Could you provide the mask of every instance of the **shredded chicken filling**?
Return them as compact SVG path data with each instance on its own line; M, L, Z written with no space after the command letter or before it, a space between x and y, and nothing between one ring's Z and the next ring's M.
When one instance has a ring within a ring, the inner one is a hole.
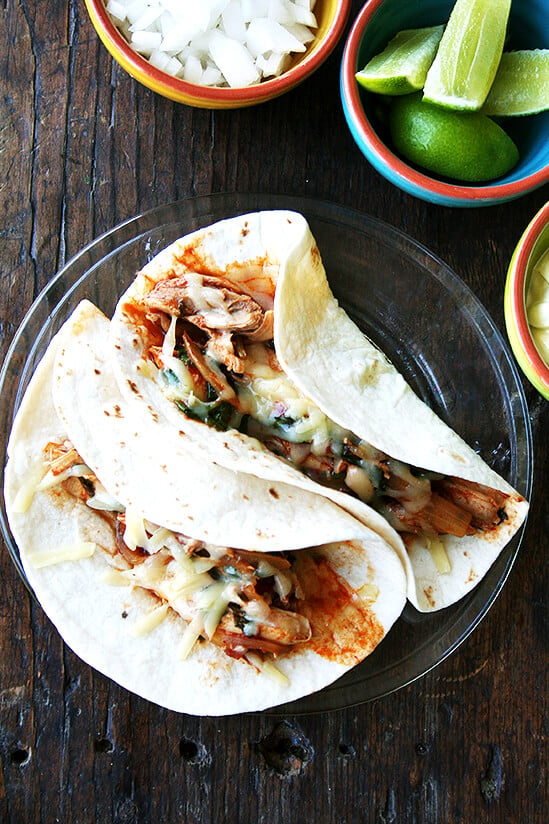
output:
M110 554L109 563L126 578L128 585L148 590L188 623L185 635L193 642L186 645L185 658L196 644L206 640L219 647L231 658L241 659L257 668L258 663L274 659L309 641L312 633L309 620L298 611L304 596L290 553L271 554L216 546L196 540L137 518L111 499L111 508L102 507L101 516L110 523L113 533L113 546L103 548ZM89 505L100 496L105 501L106 494L96 476L85 464L69 441L49 443L44 450L45 463L67 493ZM76 474L65 474L75 468Z
M157 325L166 337L164 347L150 346L148 356L158 368L163 390L183 413L221 430L236 429L259 440L273 453L284 458L320 484L341 490L365 501L383 514L394 528L403 533L419 534L432 538L445 534L460 537L491 529L506 519L505 506L507 495L482 485L408 466L381 452L331 421L287 379L277 360L272 339L272 312L236 284L223 278L188 271L185 275L159 281L143 299L141 307L148 321ZM168 329L174 346L166 347Z

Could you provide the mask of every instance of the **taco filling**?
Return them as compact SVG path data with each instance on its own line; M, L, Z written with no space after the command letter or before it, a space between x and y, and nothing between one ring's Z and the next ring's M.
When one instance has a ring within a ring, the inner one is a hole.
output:
M120 504L112 498L68 439L46 444L43 456L45 473L34 487L35 493L54 491L56 487L93 509L111 527L112 544L100 547L108 557L110 582L144 590L159 600L157 608L142 621L140 632L150 631L171 610L186 622L180 639L179 658L186 659L197 644L211 642L230 658L243 661L257 670L284 680L285 676L273 665L276 659L304 645L329 660L352 665L362 658L356 640L357 626L375 644L383 638L384 630L376 621L368 607L379 595L374 585L361 587L360 597L336 571L322 554L311 549L269 553L213 545L153 524ZM47 564L68 559L62 552L51 556ZM82 546L81 558L89 555L89 546ZM36 566L44 565L44 560L35 555ZM25 507L30 504L31 497L27 490ZM79 558L73 547L72 561Z
M188 272L183 275L159 280L132 310L142 312L141 324L147 331L146 357L164 394L185 415L220 430L235 429L260 441L264 446L321 485L343 491L367 503L385 517L397 532L434 538L445 533L459 538L494 529L506 519L505 505L509 495L481 484L426 470L396 460L332 421L290 381L278 362L274 347L272 310L262 306L235 283L217 276Z

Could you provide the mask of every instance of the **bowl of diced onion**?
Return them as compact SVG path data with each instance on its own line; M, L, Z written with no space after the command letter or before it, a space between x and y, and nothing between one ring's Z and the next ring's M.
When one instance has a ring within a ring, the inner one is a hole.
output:
M524 374L543 397L549 400L549 200L532 219L524 231L514 251L508 269L504 299L505 320L509 339L516 358Z
M350 13L351 0L193 0L85 0L90 18L101 40L114 59L134 78L153 91L174 101L202 108L236 108L265 102L290 90L311 75L330 55L342 35Z

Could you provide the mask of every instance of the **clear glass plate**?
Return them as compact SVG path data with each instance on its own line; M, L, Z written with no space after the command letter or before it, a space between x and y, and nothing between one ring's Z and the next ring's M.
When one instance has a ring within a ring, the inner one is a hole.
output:
M0 447L4 455L12 419L31 376L49 341L79 301L86 297L111 316L118 297L144 263L175 238L220 219L258 209L295 209L306 216L318 243L334 294L362 330L384 350L418 394L526 498L530 495L532 479L532 444L527 406L519 376L500 333L473 293L444 263L403 233L376 219L333 204L287 196L224 194L194 198L163 206L125 222L88 245L55 276L30 308L10 347L0 377L1 408ZM471 593L455 605L437 613L424 615L407 605L399 621L371 656L337 682L316 694L276 709L275 713L312 713L343 708L375 699L409 684L445 659L477 626L502 588L519 549L522 530L505 549L485 577ZM7 547L20 573L25 580L16 545L8 528L3 497L0 524Z

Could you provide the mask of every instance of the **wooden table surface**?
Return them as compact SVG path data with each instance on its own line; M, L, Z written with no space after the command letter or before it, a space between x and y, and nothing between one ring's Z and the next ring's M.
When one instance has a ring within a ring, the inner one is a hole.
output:
M545 824L549 819L547 784L547 653L548 443L549 405L524 382L534 435L536 462L532 509L519 556L501 596L472 636L434 671L390 696L357 707L316 715L277 717L266 714L214 719L178 715L135 697L86 666L66 646L20 580L6 550L1 553L0 624L0 821L18 824L34 822L143 824L154 822L253 824L353 824L364 821L379 824ZM250 109L210 112L172 103L139 86L113 62L93 31L82 0L5 0L0 9L1 40L0 153L1 272L0 311L2 354L35 296L63 264L96 236L135 214L178 199L218 192L251 192L299 195L341 203L393 224L433 250L475 291L502 332L504 275L516 240L549 194L547 186L515 202L482 209L451 209L427 204L395 189L363 159L346 128L337 89L341 46L313 78L285 97ZM353 3L353 18L362 3Z

